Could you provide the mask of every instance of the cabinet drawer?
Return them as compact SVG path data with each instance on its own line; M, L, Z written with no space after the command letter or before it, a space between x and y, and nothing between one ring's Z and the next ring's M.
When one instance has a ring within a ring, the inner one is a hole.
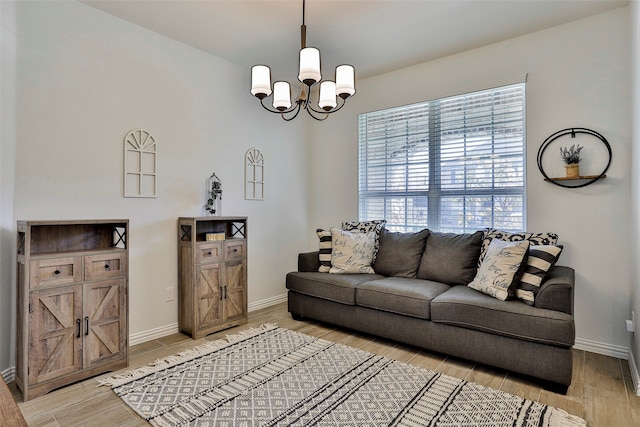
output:
M84 264L85 263L84 271L85 275L85 280L93 280L125 276L127 271L126 260L126 254L123 252L113 252L115 253L110 253L85 256Z
M196 255L197 263L201 263L216 262L222 259L222 242L217 242L213 243L198 244L196 248Z
M245 245L245 241L238 241L236 242L232 241L226 241L225 248L225 260L244 259L245 257L245 252L246 248Z
M41 259L30 261L30 288L45 286L69 284L82 281L81 260L81 256L75 256L71 257L65 257L45 259Z

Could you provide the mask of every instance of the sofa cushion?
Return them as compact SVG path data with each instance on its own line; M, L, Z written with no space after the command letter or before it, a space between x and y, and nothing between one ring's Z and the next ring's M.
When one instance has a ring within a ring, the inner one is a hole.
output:
M381 279L363 282L356 287L356 305L424 319L430 319L430 303L435 297L448 290L449 286L443 283L398 277L389 277Z
M411 278L415 278L421 258L425 248L425 243L429 234L429 230L425 229L415 233L392 232L384 228L380 235L380 246L378 255L373 266L374 272L387 276L391 276Z
M476 274L479 255L484 233L480 231L470 234L439 233L431 231L426 241L426 246L417 273L416 278L442 282L453 285L455 284L466 285L472 281Z
M384 227L386 223L385 219L380 220L360 221L342 221L342 229L348 231L364 233L373 232L375 233L375 239L374 246L373 259L375 262L379 248L379 238L381 231Z
M529 248L526 264L519 282L516 285L515 296L528 305L534 305L536 295L544 278L549 270L557 261L563 249L563 245L532 245Z
M523 260L527 253L529 246L529 241L509 242L495 239L490 244L483 262L478 269L476 276L468 286L476 290L480 291L500 300L506 300L512 293L512 285L518 276Z
M465 286L455 286L433 299L431 306L431 320L437 323L441 323L525 340L547 344L569 347L573 345L575 341L574 321L571 315L556 311L541 309L529 306L517 300L501 301Z
M345 274L339 275L316 272L292 272L287 274L286 279L286 288L293 291L303 294L349 305L355 305L355 289L359 284L364 282L383 278L383 276L372 274Z
M365 233L351 232L335 228L331 228L332 240L331 267L328 273L337 274L349 274L358 273L371 274L375 272L371 266L373 258L375 236L374 232Z

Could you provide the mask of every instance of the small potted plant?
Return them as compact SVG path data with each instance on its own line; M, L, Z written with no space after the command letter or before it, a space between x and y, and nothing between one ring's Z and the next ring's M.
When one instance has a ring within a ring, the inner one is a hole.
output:
M579 167L579 163L581 159L580 154L583 147L575 144L568 148L566 147L560 147L560 151L562 159L565 163L566 174L567 178L577 178L580 176Z

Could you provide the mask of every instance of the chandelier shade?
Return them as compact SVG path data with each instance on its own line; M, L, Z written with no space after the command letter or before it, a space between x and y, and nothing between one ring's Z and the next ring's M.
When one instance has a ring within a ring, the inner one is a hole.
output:
M273 106L279 111L283 111L291 107L291 103L290 99L291 97L290 86L289 82L279 81L274 83L273 96Z
M262 65L256 65L252 67L252 86L251 93L260 99L271 95L271 85L270 68L266 66Z
M354 67L350 65L341 65L336 68L336 94L342 98L346 98L355 94L355 74Z
M331 110L337 106L336 97L336 83L329 81L323 81L320 86L319 105L323 110L327 111Z
M316 47L306 47L305 0L303 0L303 13L301 31L301 48L299 54L299 66L298 79L301 84L300 94L293 102L291 98L291 86L288 82L280 81L274 82L272 91L270 67L263 65L256 65L252 67L251 84L251 94L260 100L262 106L268 111L280 114L284 120L289 121L294 119L302 108L306 110L311 117L317 120L325 120L329 114L338 111L344 106L347 99L355 94L355 70L353 66L345 64L336 67L335 74L335 81L327 80L322 80L320 52ZM319 83L317 110L311 102L312 89ZM264 99L272 95L273 92L272 109L265 105Z
M320 51L317 49L312 47L302 48L300 52L299 71L298 80L307 85L312 85L321 80L320 63Z

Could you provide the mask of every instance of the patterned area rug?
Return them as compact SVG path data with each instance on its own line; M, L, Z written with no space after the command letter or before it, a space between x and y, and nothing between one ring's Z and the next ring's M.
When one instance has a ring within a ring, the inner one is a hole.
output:
M586 426L585 421L561 410L509 394L353 348L271 325L264 325L215 342L211 342L143 367L100 380L100 384L111 386L115 393L138 414L156 426L408 426Z

